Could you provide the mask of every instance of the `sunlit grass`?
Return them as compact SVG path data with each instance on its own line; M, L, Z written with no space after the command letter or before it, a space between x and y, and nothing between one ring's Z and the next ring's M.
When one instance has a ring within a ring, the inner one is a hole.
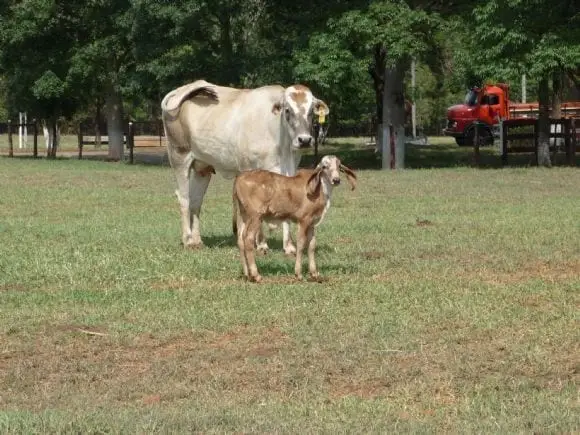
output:
M323 283L296 282L292 277L293 261L280 254L280 233L270 240L275 250L257 261L265 282L257 286L244 281L231 229L231 182L218 176L211 182L202 214L203 251L184 251L181 247L173 178L168 167L116 164L92 161L0 159L0 431L4 433L57 432L189 432L193 431L282 432L578 432L577 402L579 341L577 319L580 290L580 174L575 168L515 168L479 170L457 165L464 150L450 151L442 144L432 149L449 168L400 171L358 170L358 189L337 188L328 216L318 230L317 266L327 280ZM321 153L335 152L356 169L375 165L374 154L331 142ZM427 161L418 149L409 159Z

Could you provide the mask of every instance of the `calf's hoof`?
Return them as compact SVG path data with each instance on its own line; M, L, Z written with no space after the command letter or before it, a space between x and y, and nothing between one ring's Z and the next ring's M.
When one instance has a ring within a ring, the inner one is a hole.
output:
M250 282L260 283L262 281L262 277L260 275L256 275L254 276L250 276L249 278Z

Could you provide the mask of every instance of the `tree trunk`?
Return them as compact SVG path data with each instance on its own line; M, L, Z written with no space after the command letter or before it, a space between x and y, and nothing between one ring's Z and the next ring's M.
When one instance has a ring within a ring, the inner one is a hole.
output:
M124 155L124 134L123 115L122 98L120 92L113 86L112 85L107 93L106 100L107 132L109 144L109 148L108 159L114 161L121 161Z
M388 65L385 69L384 79L383 106L383 139L386 139L386 143L383 143L382 168L387 169L391 168L398 169L404 169L405 145L405 115L404 81L405 73L409 66L409 61L405 59L400 59L394 66Z
M562 119L562 112L561 108L562 100L562 71L556 71L553 73L552 88L552 94L551 115L550 115L552 119ZM564 143L564 138L555 138L553 140L554 150L552 160L555 161L557 153L559 148L563 147ZM553 133L563 133L563 124L555 124Z
M43 121L43 130L44 136L46 143L47 154L47 158L56 158L56 151L58 146L58 142L60 137L60 133L58 130L58 126L57 121L55 117L51 117Z
M376 44L374 48L374 56L373 63L369 66L368 71L372 78L375 93L376 111L373 122L371 124L377 139L376 142L376 151L381 153L383 148L382 135L383 105L384 75L386 59L386 48L381 44Z
M538 165L540 166L551 167L551 163L549 150L550 132L550 124L549 120L550 112L549 83L548 79L545 77L539 81L538 88L539 103L538 136Z

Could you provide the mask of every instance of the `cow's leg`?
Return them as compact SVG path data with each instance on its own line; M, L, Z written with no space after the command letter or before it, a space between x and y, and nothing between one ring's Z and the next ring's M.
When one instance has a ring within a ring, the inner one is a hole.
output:
M197 170L194 166L194 170L189 179L189 212L190 220L189 224L191 229L191 235L189 242L186 246L190 248L198 248L203 246L200 234L200 216L201 206L211 178L211 171L207 170Z
M297 251L292 239L290 229L290 222L285 220L282 224L283 234L283 250L286 255L291 255L296 254Z
M261 224L258 232L256 238L256 248L258 252L264 255L267 254L267 253L269 249L268 245L266 241L266 236L264 230L264 224Z
M191 154L180 154L169 151L170 164L173 168L177 184L177 188L175 192L180 206L181 225L182 235L182 242L185 247L194 246L191 228L190 193L190 178L191 166L193 159Z

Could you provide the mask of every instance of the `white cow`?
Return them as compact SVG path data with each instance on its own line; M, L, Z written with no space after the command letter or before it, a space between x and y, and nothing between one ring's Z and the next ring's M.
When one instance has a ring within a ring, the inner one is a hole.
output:
M301 84L285 88L276 85L252 89L237 89L215 85L202 80L198 80L169 92L162 100L162 117L168 144L168 156L177 181L177 194L181 213L182 241L185 247L194 248L202 246L199 228L199 218L202 202L212 174L217 172L228 178L232 178L243 170L264 169L287 175L295 175L300 157L298 149L308 147L314 142L310 133L313 114L329 113L328 105L314 97L309 89ZM295 249L290 236L289 223L283 222L283 247L287 254L295 253ZM267 249L264 241L258 248Z

